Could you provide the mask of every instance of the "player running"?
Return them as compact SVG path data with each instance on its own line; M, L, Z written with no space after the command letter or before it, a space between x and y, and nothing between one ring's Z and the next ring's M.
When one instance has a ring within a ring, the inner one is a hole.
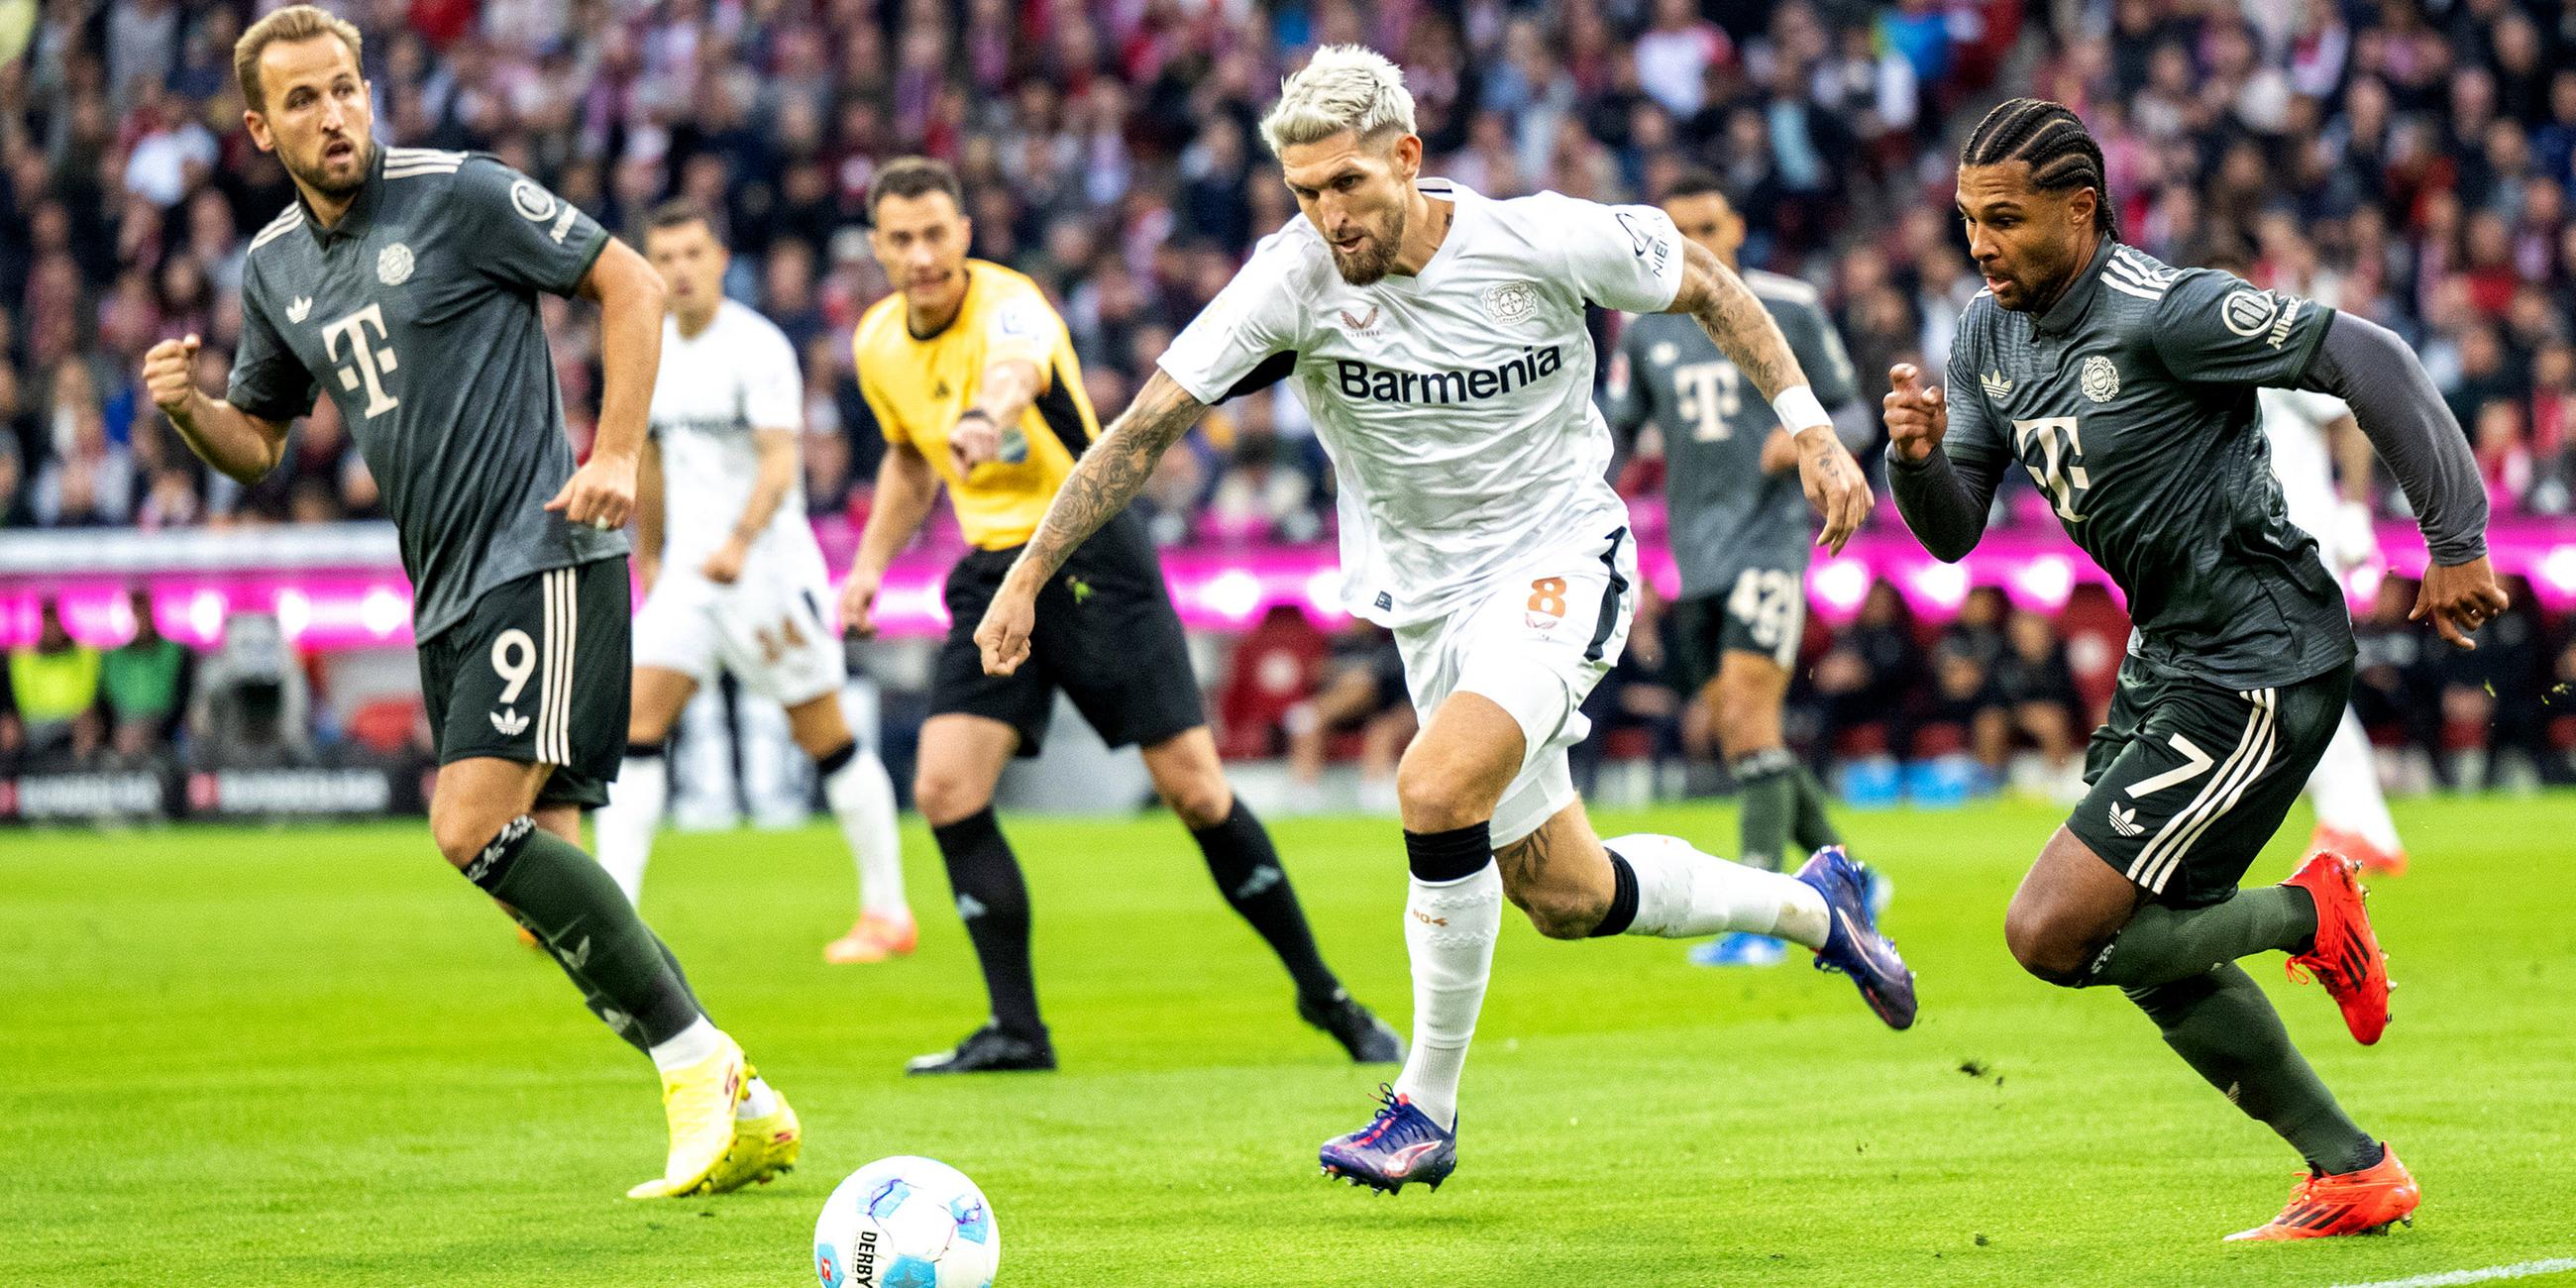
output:
M1612 440L1591 398L1594 357L1584 325L1584 305L1692 314L1795 433L1806 494L1828 515L1823 541L1838 548L1871 508L1869 492L1775 324L1732 272L1651 206L1608 207L1551 193L1499 202L1439 179L1418 179L1423 151L1399 68L1361 46L1328 46L1288 82L1262 127L1304 215L1263 240L1236 278L1176 340L1112 432L1085 455L995 597L977 636L988 671L1013 676L1065 626L1067 609L1042 591L1096 529L1111 537L1159 457L1207 407L1253 379L1291 372L1337 468L1346 607L1394 630L1423 728L1398 767L1398 792L1411 878L1404 922L1416 997L1413 1052L1371 1124L1323 1145L1324 1171L1389 1192L1412 1180L1437 1185L1454 1169L1457 1084L1486 986L1505 897L1554 939L1627 933L1691 939L1731 930L1777 935L1817 950L1819 965L1848 972L1884 1022L1902 1029L1914 1020L1913 980L1867 911L1861 867L1830 847L1793 878L1711 857L1670 835L1597 839L1572 786L1565 750L1589 730L1579 705L1624 648L1637 568L1623 504L1604 478Z
M2506 606L2484 557L2485 500L2463 437L2413 354L2384 327L2209 270L2171 268L2120 242L2096 141L2067 107L2020 98L1994 109L1966 140L1957 181L1957 207L1988 288L1966 308L1949 361L1949 388L1921 389L1914 367L1895 367L1886 406L1895 494L1905 517L1931 554L1955 562L1977 544L1999 476L2017 460L2052 501L2067 533L2120 583L2137 627L2108 719L2088 753L2089 794L2041 851L2006 913L2006 943L2029 972L2060 986L2119 986L2195 1070L2296 1147L2311 1168L2278 1218L2230 1238L2281 1240L2370 1232L2410 1216L2420 1192L2392 1149L2354 1124L2290 1042L2268 1000L2235 959L2280 950L2327 987L2357 1041L2374 1044L2387 1022L2387 976L2350 859L2320 853L2279 886L2240 891L2236 884L2285 814L2344 714L2356 654L2344 601L2309 537L2288 522L2256 422L2255 386L2312 388L2343 397L2417 509L2432 559L2414 612L2456 643Z
M1628 318L1611 365L1609 414L1615 431L1630 439L1648 423L1657 429L1666 466L1670 543L1680 573L1682 597L1672 605L1677 686L1708 704L1728 767L1741 792L1738 863L1778 872L1790 841L1809 853L1843 843L1826 812L1827 792L1784 744L1780 714L1805 629L1806 509L1797 476L1798 448L1772 408L1746 393L1744 376L1692 317L1660 313ZM1865 422L1849 359L1814 288L1796 279L1736 266L1746 227L1712 172L1691 169L1678 176L1659 204L1684 237L1706 248L1738 276L1774 319L1821 402L1840 423ZM1693 948L1690 959L1701 965L1773 966L1786 955L1781 940L1739 932Z
M235 48L247 130L292 176L299 198L252 239L244 272L242 340L225 397L209 398L191 383L197 336L155 344L143 362L146 388L193 450L226 475L251 483L280 461L291 421L312 409L317 384L331 395L383 491L412 581L423 692L441 766L429 817L439 851L541 941L604 1023L651 1058L661 1076L670 1140L664 1173L628 1191L635 1198L715 1193L767 1178L793 1163L801 1141L796 1116L703 1012L678 964L578 840L579 808L603 803L627 717L628 581L624 534L660 336L664 292L646 261L575 208L488 155L377 147L356 27L311 6L282 8L249 27ZM597 440L589 462L575 470L537 301L540 290L601 303L604 377Z
M918 932L905 900L892 785L876 753L857 746L838 702L847 668L839 632L824 617L829 586L823 558L804 516L800 452L804 388L793 347L776 325L721 293L728 256L705 212L684 200L652 211L644 233L646 258L661 276L671 298L638 482L639 567L648 596L635 621L634 703L619 780L597 819L600 859L632 900L637 897L669 786L664 741L690 697L723 667L754 693L785 706L794 740L817 764L825 794L858 866L861 912L851 931L822 950L830 963L874 962L912 952Z
M1141 523L1122 522L1046 589L1051 624L1037 665L1018 676L987 676L971 633L1017 552L1099 429L1065 325L1029 278L967 255L973 233L956 176L943 162L904 157L879 169L868 196L873 246L896 292L874 305L857 324L853 346L861 387L889 443L861 544L840 601L844 625L862 635L873 633L875 599L889 563L918 530L945 482L971 550L948 574L945 596L953 627L932 676L931 714L920 731L915 799L937 842L990 995L991 1018L951 1051L918 1057L907 1068L916 1075L1050 1069L1057 1063L1036 997L1029 952L1030 905L1017 859L997 825L991 797L1009 760L1038 754L1059 689L1110 746L1138 745L1157 792L1189 829L1225 899L1270 945L1297 984L1297 1013L1366 1064L1401 1059L1401 1039L1346 992L1322 958L1267 831L1232 791L1219 764L1178 619Z
M2338 579L2380 558L2368 505L2372 449L2344 401L2321 391L2268 388L2257 389L2258 407L2289 521L2316 540L2320 558ZM2347 707L2305 787L2317 817L2309 851L2329 850L2360 861L2363 873L2404 874L2407 858L2380 784L2371 746L2357 716ZM2212 257L2208 266L2244 275L2245 264L2230 257Z

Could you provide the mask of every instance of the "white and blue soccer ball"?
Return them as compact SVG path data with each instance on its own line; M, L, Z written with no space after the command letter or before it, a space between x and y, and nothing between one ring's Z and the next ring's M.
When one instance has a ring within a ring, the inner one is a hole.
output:
M990 1205L976 1185L958 1169L922 1156L895 1156L872 1162L847 1177L828 1198L814 1228L814 1262L821 1288L990 1288L998 1269L1001 1235Z

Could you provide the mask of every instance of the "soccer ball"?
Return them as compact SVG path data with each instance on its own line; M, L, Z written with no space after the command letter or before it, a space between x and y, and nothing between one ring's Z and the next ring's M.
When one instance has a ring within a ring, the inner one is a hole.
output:
M990 1288L998 1266L1001 1236L987 1199L970 1179L951 1166L922 1156L894 1156L871 1163L848 1176L831 1194L817 1220L814 1239L815 1265L821 1288Z

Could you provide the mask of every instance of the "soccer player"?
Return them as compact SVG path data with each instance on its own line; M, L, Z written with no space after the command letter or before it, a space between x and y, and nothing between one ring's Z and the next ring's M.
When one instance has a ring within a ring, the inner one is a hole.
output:
M1978 542L2000 474L2017 460L2053 503L2064 530L2122 586L2136 627L2106 725L2094 734L2086 767L2091 791L2041 851L2006 912L2005 941L2026 970L2056 985L2120 987L2196 1071L2297 1149L2311 1168L2278 1218L2231 1238L2270 1240L2362 1233L2409 1217L2420 1193L2393 1151L2355 1125L2291 1044L2275 1011L2236 959L2279 950L2325 985L2358 1042L2375 1043L2387 1021L2387 977L2350 859L2317 854L2282 885L2241 891L2236 883L2280 822L2343 716L2355 654L2348 613L2311 540L2287 521L2256 419L2255 386L2309 387L2343 397L2416 506L2432 558L2415 611L2457 644L2506 605L2484 558L2485 501L2464 439L2412 352L2383 327L2208 270L2171 268L2120 242L2097 142L2067 107L2023 98L1996 107L1966 140L1955 199L1986 288L1963 312L1944 388L1923 388L1913 366L1894 367L1885 406L1896 500L1928 551L1955 562Z
M2379 557L2368 504L2372 450L2345 402L2329 394L2300 389L2263 388L2256 390L2260 417L2290 522L2317 541L2319 556L2338 579ZM2347 707L2305 787L2318 818L2309 851L2329 850L2361 861L2363 873L2403 874L2407 858L2379 782L2373 750L2357 716ZM2243 275L2243 263L2214 256L2208 266Z
M876 753L856 745L839 703L847 668L839 632L824 616L829 586L823 558L804 516L800 452L804 389L794 348L775 324L721 294L728 256L706 213L687 201L674 201L650 213L644 234L646 258L661 276L671 299L638 483L639 565L648 596L635 622L634 700L623 766L598 821L600 861L636 899L669 788L663 744L684 705L720 664L748 689L785 707L793 738L817 764L825 794L859 868L860 916L850 932L822 950L833 963L874 962L913 951L918 933L903 890L892 785Z
M1827 814L1825 789L1784 745L1780 714L1805 628L1804 574L1809 561L1796 445L1772 408L1745 390L1745 376L1691 317L1658 312L1629 319L1621 335L1609 382L1612 428L1631 438L1647 423L1657 427L1665 460L1670 542L1680 572L1682 597L1671 605L1677 686L1709 704L1724 757L1741 791L1738 863L1778 872L1790 841L1809 853L1843 843ZM1684 237L1704 247L1738 276L1774 319L1821 402L1840 423L1862 420L1850 361L1814 288L1799 280L1736 266L1746 227L1712 172L1691 169L1678 176L1659 204ZM1739 932L1692 949L1692 960L1703 965L1773 965L1786 955L1781 940Z
M1395 632L1423 728L1398 765L1398 796L1411 879L1404 921L1415 992L1413 1051L1371 1123L1322 1146L1324 1172L1385 1191L1444 1180L1454 1168L1458 1081L1486 987L1506 896L1549 938L1635 934L1692 939L1732 930L1778 935L1817 951L1819 964L1851 973L1872 1010L1896 1029L1914 1020L1913 978L1870 921L1860 868L1832 847L1818 853L1795 878L1710 857L1677 836L1596 837L1573 788L1565 752L1589 730L1579 706L1624 649L1637 567L1623 503L1604 478L1612 440L1592 397L1595 357L1584 325L1586 300L1635 312L1689 312L1794 432L1806 493L1828 516L1823 541L1839 548L1872 505L1866 485L1761 301L1719 260L1651 206L1608 207L1551 193L1500 202L1419 173L1423 152L1400 69L1362 46L1327 46L1289 80L1262 128L1302 213L1262 241L1243 270L1172 344L1126 414L1082 460L997 593L977 635L987 669L1004 677L1037 664L1068 611L1045 590L1096 530L1111 538L1158 458L1209 405L1257 379L1294 378L1338 471L1345 606Z
M1266 830L1231 790L1217 757L1179 622L1141 523L1124 522L1045 588L1051 623L1037 664L1018 676L987 676L971 632L1048 503L1100 432L1065 325L1029 278L967 255L973 231L954 172L938 161L903 157L878 170L868 195L873 247L896 290L862 316L852 341L861 387L889 444L855 563L842 591L843 623L861 636L873 633L875 599L891 559L913 538L945 482L970 549L948 575L945 596L953 627L932 675L931 714L920 731L915 801L931 827L988 988L991 1017L953 1049L910 1061L912 1074L1054 1069L1056 1060L1036 997L1029 951L1030 905L1017 859L994 818L992 793L1010 758L1038 754L1059 689L1109 745L1138 745L1157 792L1189 829L1225 899L1272 947L1296 984L1298 1015L1332 1035L1360 1063L1400 1060L1401 1039L1348 993L1325 963Z
M664 1173L628 1191L639 1198L718 1192L768 1177L795 1161L800 1129L784 1099L760 1081L735 1040L711 1024L678 965L603 869L577 846L579 809L604 802L627 721L628 578L624 535L665 308L662 288L643 258L541 186L486 155L377 147L355 26L301 4L275 11L243 32L234 56L249 135L290 173L299 197L251 240L244 272L242 341L224 397L205 396L190 376L197 336L153 346L141 372L150 395L195 452L232 478L254 482L280 461L291 421L312 409L317 384L331 396L382 490L412 582L423 689L440 764L429 824L442 855L542 942L603 1022L650 1057L660 1074L670 1140ZM537 300L540 291L601 303L604 375L597 439L589 461L575 470Z

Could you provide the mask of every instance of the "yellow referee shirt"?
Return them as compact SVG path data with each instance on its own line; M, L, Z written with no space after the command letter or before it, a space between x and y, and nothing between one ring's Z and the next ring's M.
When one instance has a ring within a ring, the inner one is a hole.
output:
M860 386L889 443L912 445L930 461L949 489L964 536L977 549L1002 550L1026 544L1079 455L1101 433L1066 326L1030 278L994 263L969 258L965 294L958 313L944 329L926 338L909 333L905 298L899 291L875 303L854 329L853 352ZM958 416L976 403L981 374L991 363L1015 358L1035 364L1044 387L1016 425L1004 427L1002 458L979 465L964 479L954 474L948 436Z

